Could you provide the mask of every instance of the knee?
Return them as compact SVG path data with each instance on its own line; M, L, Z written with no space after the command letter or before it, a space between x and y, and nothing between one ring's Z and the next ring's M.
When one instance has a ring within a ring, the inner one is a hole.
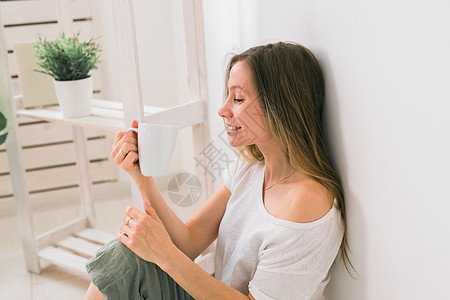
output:
M102 247L93 258L88 261L86 265L86 269L93 282L99 277L108 277L114 274L124 274L133 269L137 269L137 265L140 258L118 240L113 240Z
M86 269L93 283L100 291L106 295L114 295L119 300L122 292L130 295L139 295L150 289L147 284L141 285L142 282L153 282L148 278L158 279L158 269L156 265L152 263L143 260L119 241L115 240L107 244L98 251L95 257L90 260L86 265Z
M93 283L91 283L88 288L88 289L84 298L84 300L104 300L104 296L102 294L98 289Z

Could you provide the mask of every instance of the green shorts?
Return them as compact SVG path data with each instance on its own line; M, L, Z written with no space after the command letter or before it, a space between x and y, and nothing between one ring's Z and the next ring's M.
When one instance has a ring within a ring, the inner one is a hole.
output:
M85 265L92 282L101 292L107 300L146 299L194 299L167 274L156 265L142 259L117 240L113 240L101 248L91 260Z

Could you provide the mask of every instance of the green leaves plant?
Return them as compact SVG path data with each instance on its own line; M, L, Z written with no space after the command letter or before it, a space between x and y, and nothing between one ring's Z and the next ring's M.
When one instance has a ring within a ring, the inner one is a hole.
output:
M64 33L60 37L53 41L49 41L40 37L38 42L34 46L37 63L42 69L34 71L49 75L58 81L78 80L89 77L89 71L97 68L97 64L101 62L99 53L101 52L99 43L93 37L89 41L79 42L79 33L71 37L66 37Z
M0 114L0 132L7 128L7 120L3 113L1 111ZM7 132L3 134L0 134L0 145L3 145L1 144L5 143L8 133Z

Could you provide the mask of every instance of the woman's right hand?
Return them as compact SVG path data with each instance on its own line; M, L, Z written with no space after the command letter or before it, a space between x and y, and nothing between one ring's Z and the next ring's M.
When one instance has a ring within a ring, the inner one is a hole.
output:
M132 131L119 131L116 135L113 144L111 153L111 157L115 164L119 165L122 169L129 173L134 179L136 179L141 176L143 176L140 170L138 160L138 149L137 134ZM131 128L137 128L139 123L135 120L131 124Z

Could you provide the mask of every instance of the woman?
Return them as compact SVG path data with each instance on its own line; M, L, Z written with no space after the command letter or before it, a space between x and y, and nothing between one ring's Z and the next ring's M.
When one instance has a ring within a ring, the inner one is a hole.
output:
M324 97L324 83L320 68L313 54L302 46L290 43L278 43L252 48L232 58L226 71L226 99L218 114L223 118L229 137L229 144L239 149L242 157L225 173L223 184L185 225L166 204L152 178L143 176L139 170L136 138L132 132L118 132L112 151L113 160L130 174L137 184L145 201L146 214L132 207L126 208L117 241L105 246L87 266L92 282L85 299L103 299L102 293L109 299L256 299L323 299L322 292L329 279L329 270L339 250L345 263L349 265L346 248L344 196L336 174L330 165L325 143L321 119ZM205 272L192 261L217 238L215 278Z

